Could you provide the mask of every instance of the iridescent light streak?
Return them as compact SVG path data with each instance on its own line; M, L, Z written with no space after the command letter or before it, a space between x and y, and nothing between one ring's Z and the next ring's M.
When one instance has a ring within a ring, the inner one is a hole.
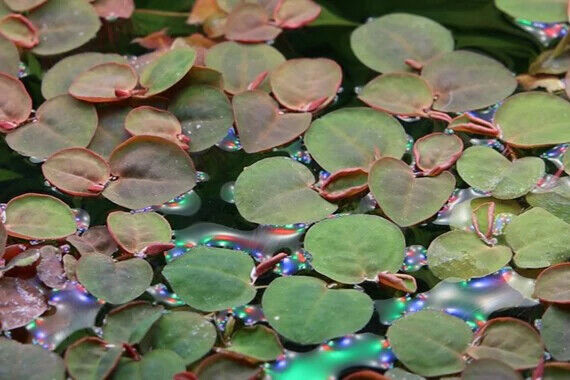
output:
M149 287L146 291L147 293L152 296L155 301L172 307L183 306L185 303L180 299L178 295L168 290L167 286L161 283Z
M197 193L193 189L191 191L179 196L168 202L154 209L160 213L170 215L177 215L190 216L196 214L200 209L202 204L201 199Z
M472 211L470 203L473 199L487 197L491 194L471 188L467 189L456 189L452 194L446 203L438 213L436 219L431 223L438 225L445 225L462 226L468 229L471 227L471 217Z
M408 314L425 309L442 311L465 320L474 329L484 324L491 313L503 309L517 307L527 307L537 305L538 301L531 298L535 281L521 276L509 267L505 267L497 272L487 276L466 281L443 280L427 292L418 294L413 297L409 296L376 301L375 306L379 314L380 322L387 325Z
M286 350L284 354L274 362L264 366L266 377L272 380L334 380L338 379L342 371L351 367L357 367L361 366L382 369L388 369L392 367L396 358L386 338L369 333L350 335L330 341L309 352L299 353Z
M540 155L540 157L548 160L552 162L558 169L565 167L562 162L563 155L568 151L569 144L561 144L556 146L552 148Z
M568 29L568 25L565 23L554 23L534 22L529 20L521 19L516 19L515 22L517 26L533 35L536 38L546 47L555 39L559 38L567 34Z
M401 270L405 272L414 272L420 269L427 264L427 251L425 247L421 245L412 245L405 248L404 255L405 253L404 261L402 265Z
M306 164L310 164L312 161L312 157L306 149L302 138L298 138L293 142L283 147L275 148L274 147L273 151L286 152L290 157L302 163Z
M294 252L289 256L280 261L275 267L273 271L275 273L282 276L289 276L303 270L307 270L311 268L310 261L310 254L302 249Z
M90 224L90 216L86 210L80 209L72 209L72 211L74 215L77 227L77 229L80 234L84 232L89 228Z
M233 317L242 321L244 325L248 326L252 326L258 323L267 321L260 306L254 305L244 305L238 307L232 308L216 313L215 321L216 325L220 331L224 331L227 323L230 317Z
M220 142L215 145L225 151L231 152L238 151L242 149L242 145L241 144L234 128L230 127L227 134Z

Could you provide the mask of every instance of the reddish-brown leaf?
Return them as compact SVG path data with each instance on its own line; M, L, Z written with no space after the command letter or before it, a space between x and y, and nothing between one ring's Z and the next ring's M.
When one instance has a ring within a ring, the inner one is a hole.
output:
M225 37L230 40L234 40L244 42L257 42L273 40L281 33L281 29L269 23L269 15L263 7L257 4L243 3L234 9L229 15L225 24Z
M32 280L23 280L19 278L9 277L4 277L0 279L0 328L3 330L10 330L15 328L24 326L45 312L48 307L44 296Z
M0 19L0 34L8 39L18 46L25 48L31 48L39 43L38 30L27 18L19 14L9 14Z

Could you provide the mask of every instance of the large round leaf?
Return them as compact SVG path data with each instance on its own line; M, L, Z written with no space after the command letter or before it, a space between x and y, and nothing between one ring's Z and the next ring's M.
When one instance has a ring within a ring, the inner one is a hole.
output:
M39 285L34 279L28 280L15 277L2 277L0 280L0 322L2 330L10 330L25 326L43 314L49 307ZM36 258L32 257L33 262ZM27 262L25 264L31 264Z
M138 301L115 308L107 314L103 328L103 338L108 342L119 344L126 343L131 344L137 344L141 341L152 326L164 313L164 308L161 306L155 306L142 301Z
M463 150L463 141L456 135L449 135L441 133L433 133L419 138L414 145L413 152L416 165L422 170L429 172L436 170L443 170L452 166L461 155Z
M45 178L60 190L66 193L76 196L97 196L100 192L99 187L101 188L110 179L110 169L108 163L101 157L92 151L82 148L68 148L59 151L50 156L42 166L42 171Z
M485 245L475 233L458 230L454 230L439 236L431 242L427 252L428 264L431 271L434 275L442 279L451 278L459 278L467 280L474 277L482 277L495 272L507 264L510 260L512 256L511 250L507 247L499 245L492 247Z
M387 216L400 226L410 226L418 223L432 216L443 206L451 194L455 186L455 177L450 173L446 171L435 177L428 177L416 178L410 168L402 161L389 157L378 160L371 168L369 179L369 186L379 205Z
M267 361L274 360L283 353L283 348L276 333L266 326L258 325L258 326L246 328L242 328L232 335L230 345L225 349L228 351L235 352L250 358L262 361Z
M386 73L402 71L410 71L413 69L404 62L409 59L424 64L433 58L453 50L454 42L450 31L439 24L427 18L411 14L395 13L378 18L355 29L350 38L351 48L359 60L367 66L376 71Z
M197 85L184 88L174 97L169 106L169 111L173 114L180 120L184 133L191 138L190 147L190 152L196 152L203 151L217 143L227 135L228 130L233 123L234 118L231 105L226 95L218 88L207 85Z
M69 88L69 93L76 98L86 101L93 102L104 102L117 101L129 96L132 91L138 84L138 77L136 72L130 65L121 63L111 62L107 62L92 67L76 76Z
M0 36L0 72L16 77L19 72L19 65L20 61L19 54L18 50L13 43L4 37Z
M168 201L179 195L192 189L196 183L195 170L189 156L179 147L174 143L159 137L151 136L136 136L119 145L112 153L109 160L112 175L119 178L110 183L103 192L104 197L124 207L135 209L143 208L152 205L159 205Z
M43 103L36 112L36 121L25 124L6 136L6 141L11 148L26 156L30 156L40 159L45 159L59 150L72 147L86 147L94 135L97 125L97 116L95 108L91 105L77 100L68 95L63 95L51 99Z
M124 261L116 262L109 256L97 253L81 256L77 264L76 273L79 282L92 294L110 303L117 304L128 302L138 297L150 286L153 275L152 267L144 260L139 258L132 258Z
M516 18L526 19L531 21L548 22L564 22L568 21L567 6L567 0L495 0L495 4L499 9L513 17Z
M136 213L135 214L121 211L117 211L109 214L107 218L107 225L111 234L120 247L125 251L131 253L141 252L150 245L157 244L162 245L170 243L172 232L169 223L164 217L159 214L154 212Z
M89 149L108 159L114 149L119 145L131 137L125 128L125 120L131 109L129 106L108 105L98 108L98 124L94 135L88 146Z
M336 206L322 199L311 187L315 181L314 177L310 170L301 164L291 159L282 157L274 157L261 160L246 168L238 177L235 184L235 202L241 216L252 222L263 224L284 224L317 221L336 211Z
M167 380L176 379L176 374L185 371L186 367L182 358L173 351L164 349L156 349L146 354L139 360L131 360L125 359L120 362L113 375L113 380Z
M270 72L286 60L281 53L273 47L266 44L249 45L245 45L234 42L223 42L209 49L205 59L206 65L222 73L224 80L224 89L231 94L235 94L247 90L249 85L265 72ZM268 81L266 80L261 83L261 88L265 90L269 90Z
M25 87L18 79L7 74L0 72L0 92L2 95L2 101L0 104L0 130L5 129L10 129L25 121L29 116L32 109L32 100Z
M311 114L306 112L302 113L280 113L277 103L265 92L260 90L242 92L234 96L232 101L236 124L242 146L247 153L252 153L267 150L276 146L282 145L291 141L300 135L309 127L311 120Z
M179 47L168 51L155 59L145 66L140 75L140 84L149 90L145 94L145 96L151 96L162 92L171 87L183 78L188 73L196 58L196 53L194 49L190 47Z
M125 128L132 136L145 135L157 136L177 143L182 149L187 149L188 145L179 138L182 132L181 125L177 118L169 112L150 106L141 106L130 111L125 120Z
M15 237L32 240L33 239L50 240L63 238L76 232L76 224L74 215L70 208L62 201L52 196L39 194L25 194L14 198L9 201L6 208L6 214L5 227L9 235Z
M514 262L517 266L525 268L541 268L565 261L570 255L570 224L569 224L540 208L533 208L514 218L512 222L508 224L505 229L506 241L515 253Z
M279 277L272 281L262 297L262 307L269 324L280 334L286 338L300 344L316 344L332 338L352 333L362 328L369 320L372 315L373 309L372 300L365 293L351 289L329 289L324 281L316 278L304 276ZM329 318L332 314L336 318Z
M0 378L11 379L42 380L48 379L53 380L65 380L65 369L63 361L58 355L33 344L21 344L15 340L4 338L0 338Z
M507 317L503 318L496 318L489 321L481 328L477 331L476 336L477 344L469 347L467 350L467 354L475 359L480 359L487 358L499 360L507 364L516 369L527 369L536 367L543 355L544 351L544 347L539 335L530 325L518 319Z
M480 146L474 146L465 150L465 151L457 163L457 169L462 179L474 188L487 192L491 192L493 196L499 199L512 199L520 197L532 190L543 176L545 171L545 165L542 159L535 157L525 157L511 162L500 153L490 147Z
M127 63L125 58L117 54L106 54L91 52L86 53L82 53L66 57L59 61L47 71L42 79L41 87L41 91L44 98L49 99L59 95L67 94L70 86L77 75L97 65L110 62L123 63Z
M570 263L561 263L550 267L541 272L537 279L534 295L544 301L552 303L565 304L570 304Z
M334 280L343 283L359 283L365 280L375 281L378 274L385 271L395 274L401 266L404 259L405 238L402 232L396 225L380 217L371 215L349 215L320 221L309 230L304 241L304 247L312 256L311 264L316 271Z
M526 195L526 200L532 207L539 207L544 209L552 214L570 224L570 176L566 176L558 179L552 187L540 188L536 188ZM570 165L566 167L570 168ZM566 156L570 157L568 154Z
M337 63L329 59L323 58L300 58L286 61L273 70L270 77L271 89L278 102L287 108L296 111L312 111L324 107L334 99L342 81L342 69Z
M95 36L101 25L98 15L90 4L85 1L77 0L51 0L34 10L29 16L30 21L39 28L40 42L32 51L38 55L53 55L63 53L76 48L84 44Z
M467 51L455 51L441 56L429 62L422 70L422 77L426 79L433 89L433 93L436 98L433 108L440 111L451 112L462 112L486 107L495 104L513 93L517 86L517 82L513 74L500 63L483 55Z
M366 84L357 97L371 107L394 114L413 116L427 116L426 111L430 109L433 102L433 94L430 86L425 79L415 74L409 73L392 73L379 76Z
M383 157L401 158L406 150L407 138L404 130L399 122L388 114L362 107L355 108L344 108L330 113L314 121L305 135L305 143L314 159L326 170L334 172L342 169L360 167L366 169L374 162L377 149Z
M502 104L494 115L494 123L501 132L501 139L507 142L511 145L523 148L558 144L570 141L570 130L567 126L567 121L570 117L570 103L557 96L542 92L525 92L511 97Z
M255 289L251 283L250 274L253 268L253 260L246 252L200 246L192 249L189 253L166 265L162 273L174 290L182 300L192 307L204 311L216 311L245 304L255 297ZM188 281L189 277L193 281Z
M508 365L498 360L488 358L490 359L482 359L473 361L469 363L461 375L461 380L486 380L490 379L505 380L523 380L523 376Z
M570 312L563 308L553 305L546 310L542 317L542 326L540 333L548 351L556 360L565 361L570 361Z
M67 370L73 379L103 379L107 378L119 362L123 349L119 344L108 348L105 341L95 337L86 337L69 346L65 353L65 362Z
M466 366L462 356L464 351L468 346L472 337L472 332L468 325L460 319L438 311L425 310L410 314L398 320L388 328L387 335L393 350L398 359L414 372L426 376L439 376L459 372Z

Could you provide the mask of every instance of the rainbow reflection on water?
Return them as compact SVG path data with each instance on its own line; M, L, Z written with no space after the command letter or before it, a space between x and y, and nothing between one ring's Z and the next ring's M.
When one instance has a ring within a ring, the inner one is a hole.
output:
M516 25L523 29L531 34L541 42L544 46L548 46L552 41L563 36L567 34L568 30L568 25L565 23L554 23L534 22L529 20L523 19L516 19L515 21Z

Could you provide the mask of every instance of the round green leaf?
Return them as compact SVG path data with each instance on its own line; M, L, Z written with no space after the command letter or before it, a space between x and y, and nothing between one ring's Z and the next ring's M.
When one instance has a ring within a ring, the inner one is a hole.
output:
M64 58L59 61L46 72L41 83L41 91L44 98L49 99L59 95L67 94L70 86L76 76L89 69L99 64L112 62L125 64L127 62L125 58L117 54L106 54L91 52L77 54Z
M570 312L555 305L551 305L542 316L542 327L540 331L542 339L551 355L557 360L564 361L570 361ZM560 282L558 282L557 286L560 286Z
M111 105L98 108L98 124L94 135L87 148L108 159L114 149L129 138L130 134L125 130L125 121L127 116L131 109L130 107Z
M327 171L334 172L347 168L353 168L360 167L366 169L375 161L376 149L384 156L400 159L405 152L407 141L406 134L400 123L393 117L385 113L362 107L355 108L345 108L331 112L313 122L305 135L305 143L313 158Z
M214 345L216 340L216 329L209 321L199 314L185 311L174 311L164 315L154 324L149 333L148 338L150 345L155 349L167 349L176 352L183 360L187 366L207 354Z
M373 311L373 304L369 296L362 292L351 289L329 289L324 281L316 278L304 276L279 277L272 281L263 295L262 302L262 307L269 324L280 334L286 338L300 344L316 344L332 338L352 333L362 328L369 321ZM336 318L329 318L332 314Z
M535 287L534 295L544 301L552 303L563 304L570 304L570 263L561 263L550 267L541 272L537 279Z
M462 380L486 380L490 379L511 380L523 380L523 377L510 366L498 360L490 359L484 359L473 361L467 365L466 369L462 372L461 377Z
M457 170L463 180L473 187L477 189L492 193L493 196L499 199L512 199L520 197L532 190L543 176L545 171L545 165L542 159L535 157L525 157L511 162L500 153L490 147L480 146L474 146L465 150L463 154L457 163Z
M567 223L570 223L570 176L566 176L558 179L552 187L542 188L537 188L530 192L526 196L526 200L532 207L539 207L544 209Z
M163 349L156 349L144 355L141 360L137 361L133 360L125 359L121 361L113 375L113 380L170 380L175 378L175 374L186 371L186 367L181 357L174 352Z
M495 0L495 5L504 12L515 18L526 19L531 21L550 22L568 22L567 5L567 0Z
M495 272L507 264L510 260L512 256L511 250L507 247L499 245L492 247L485 245L475 233L457 230L442 234L432 241L428 249L427 255L429 268L434 275L442 279L451 278L459 278L467 280L474 277L482 277Z
M250 274L253 268L253 260L246 252L200 246L192 249L189 253L166 265L163 270L163 275L180 298L189 305L194 308L205 311L216 311L245 304L252 300L256 292L250 280ZM187 281L190 277L193 281Z
M48 0L3 0L6 5L12 10L16 12L23 12L31 10L45 3Z
M121 248L125 251L131 253L135 253L140 252L152 244L165 244L170 243L172 234L171 228L167 220L162 216L156 212L132 213L120 211L116 211L109 214L107 218L107 225L110 233Z
M49 195L35 194L30 193L19 196L12 199L8 202L5 213L6 214L5 227L9 236L31 240L51 240L60 239L75 233L76 231L76 224L74 215L72 211L65 203L58 199Z
M76 76L71 84L69 88L69 93L74 97L78 99L90 102L108 102L121 100L129 94L138 85L138 77L136 72L130 65L121 63L111 62L107 62L92 67ZM116 92L121 90L125 95Z
M315 181L314 177L310 170L301 164L291 159L282 157L274 157L261 160L244 169L237 179L235 185L235 202L240 215L249 221L261 224L286 224L303 222L308 223L317 221L336 211L336 206L322 199L311 187Z
M428 172L437 169L446 169L452 166L461 155L463 150L463 141L456 134L450 135L442 133L432 133L419 138L414 145L413 152L416 164L420 169Z
M19 65L20 61L18 49L16 47L13 43L4 37L0 36L0 71L13 77L17 77L19 72Z
M123 349L121 345L107 346L106 342L96 337L86 337L69 346L65 353L64 359L68 371L73 379L103 379L107 378L119 362Z
M140 84L149 90L144 94L147 97L160 93L171 87L183 78L188 73L196 58L196 53L194 49L190 47L179 47L170 50L162 54L145 66L140 75Z
M231 105L226 95L218 88L207 85L197 85L184 88L174 97L169 106L169 111L179 119L185 134L191 138L190 147L190 152L198 152L209 148L223 139L226 135L233 122L234 118Z
M137 344L141 341L152 326L162 315L165 309L161 306L154 306L148 303L140 301L124 305L114 309L106 316L103 328L103 338L105 341L118 344L127 343L132 345Z
M501 132L501 139L513 146L524 148L558 144L570 141L570 131L567 127L567 121L570 116L570 103L557 96L543 92L524 92L508 98L499 108L494 116L494 123Z
M116 181L111 181L103 192L104 196L115 203L124 207L135 209L143 208L152 205L160 205L193 188L196 183L195 170L191 159L184 151L174 143L159 137L151 136L135 136L120 145L112 153L109 160L112 175L118 177Z
M115 262L111 257L102 254L94 253L93 254L85 255L80 258L77 264L76 274L79 281L87 290L95 296L104 300L109 303L118 304L130 301L138 297L150 286L153 275L152 267L143 259L133 258L119 262Z
M97 125L97 116L95 108L91 105L77 100L68 95L63 95L51 99L43 103L36 112L36 121L30 122L18 128L6 136L6 141L12 149L24 155L34 157L38 159L45 159L59 150L74 147L86 147L94 135Z
M469 347L466 352L470 356L475 359L495 359L505 363L515 369L519 370L533 368L537 366L544 353L544 347L537 332L528 324L518 319L507 317L502 318L496 318L489 321L481 328L477 331L476 338L477 344Z
M97 253L103 254L109 256L116 252L118 248L117 245L111 236L106 226L95 226L90 228L80 236L74 235L69 236L66 240L82 255Z
M387 216L400 226L410 226L418 223L432 216L444 205L455 187L455 177L450 173L446 171L435 177L427 177L415 178L411 169L402 161L387 157L379 160L372 166L369 177L369 186L379 205Z
M223 74L224 82L224 89L231 94L235 94L247 90L249 85L264 72L270 72L286 60L281 53L273 47L266 44L246 45L233 42L223 42L216 45L209 49L206 55L205 62L207 66L216 70ZM261 89L269 91L268 81L267 79L262 82Z
M46 55L54 55L66 52L76 48L84 44L95 36L101 25L99 18L93 7L87 1L67 0L50 0L30 13L29 18L32 23L38 27L40 38L40 43L31 51L35 54L43 56Z
M438 311L425 310L410 314L398 320L388 328L387 335L393 350L398 359L414 372L424 376L438 376L455 373L464 369L465 363L462 357L464 351L468 346L472 337L472 332L468 325L460 319Z
M288 143L303 133L309 127L311 120L311 114L307 112L301 113L280 113L277 103L265 92L260 90L246 91L234 96L232 101L236 124L242 146L247 153L253 153L263 151L281 145Z
M0 105L0 130L12 128L25 121L30 115L32 108L32 100L23 84L16 78L4 73L0 72L0 91L3 95L1 104Z
M371 215L349 215L320 221L308 230L304 242L304 247L312 256L311 264L316 271L336 281L343 283L359 283L365 280L375 281L378 274L385 271L392 273L397 272L401 266L404 259L405 238L402 232L397 226L383 218Z
M65 380L65 369L63 361L58 355L33 344L22 344L14 340L4 338L0 338L0 378L11 379L42 380L48 379L53 380Z
M104 185L110 179L110 168L107 162L100 156L93 152L84 148L68 148L59 151L50 156L42 166L42 172L45 178L53 185L63 192L76 196L81 196L85 197L98 195L100 193L95 187Z
M149 106L141 106L130 111L125 120L125 128L132 136L145 135L158 136L176 143L182 148L185 149L189 146L178 138L182 132L181 124L175 116L166 111Z
M508 224L505 229L506 241L515 253L514 262L518 267L527 268L541 268L565 261L569 257L570 237L570 225L541 208L533 208L514 218L512 222Z
M426 116L426 111L430 109L433 102L433 95L432 90L426 80L416 74L408 73L391 73L378 76L366 84L358 96L359 99L371 107L380 110L399 115L418 116Z
M283 348L275 332L267 327L260 325L256 326L243 328L233 334L229 346L225 349L260 361L269 361L274 360L283 353Z
M404 62L409 59L425 64L430 60L442 54L453 50L454 42L451 32L436 22L424 17L410 14L394 13L376 19L366 23L353 31L350 40L351 47L354 53L360 61L370 68L376 71L386 73L404 71L412 71L412 68Z
M460 112L474 110L492 105L504 99L515 91L517 82L513 74L500 63L486 56L468 51L455 51L443 55L430 61L422 70L422 76L431 86L436 99L433 106L436 110L448 112Z

